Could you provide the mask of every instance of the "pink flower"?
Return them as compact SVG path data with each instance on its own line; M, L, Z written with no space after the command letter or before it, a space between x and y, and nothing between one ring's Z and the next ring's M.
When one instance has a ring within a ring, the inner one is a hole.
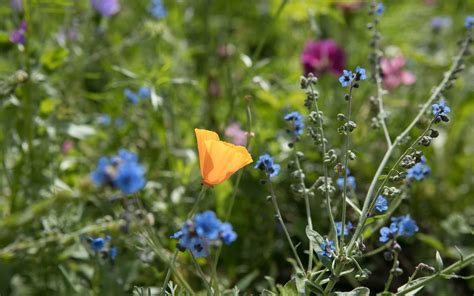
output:
M232 143L236 145L245 146L247 142L247 132L241 129L240 125L237 123L232 123L225 129L224 133L227 138L229 138Z
M386 58L382 58L380 62L381 70L382 68L384 86L388 89L392 89L397 87L401 84L408 85L415 83L417 77L413 73L402 70L405 64L405 60L403 56L399 55L391 59Z
M74 144L73 141L69 140L65 140L63 143L62 147L62 151L64 154L68 154L68 152L72 149Z
M307 42L301 56L301 61L303 65L305 75L310 73L317 74L322 74L326 72L329 72L335 75L340 75L344 68L346 59L344 51L338 47L335 41L331 39L325 39L323 40Z
M353 11L361 8L366 4L362 1L354 1L352 2L340 2L336 3L336 6L344 11Z

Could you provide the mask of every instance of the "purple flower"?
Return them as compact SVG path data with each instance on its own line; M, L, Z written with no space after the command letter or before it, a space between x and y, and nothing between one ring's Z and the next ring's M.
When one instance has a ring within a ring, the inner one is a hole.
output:
M332 73L334 75L340 75L342 72L345 66L346 59L344 51L338 47L335 41L331 39L325 39L323 40L307 42L301 56L301 61L303 65L305 75L311 73L318 75L328 72Z
M23 11L23 1L21 0L11 0L11 5L12 9L16 11L16 12L20 12Z
M25 44L26 39L25 37L26 33L27 25L26 21L23 20L21 23L19 28L18 29L11 32L9 38L12 43L19 44Z
M94 9L103 16L109 17L119 12L120 8L120 4L119 4L118 0L91 0L91 4Z

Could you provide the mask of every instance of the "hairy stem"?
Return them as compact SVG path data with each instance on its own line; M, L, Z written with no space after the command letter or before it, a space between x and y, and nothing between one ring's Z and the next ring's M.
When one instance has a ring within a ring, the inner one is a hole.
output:
M277 200L276 194L270 179L270 175L266 174L267 180L268 185L269 183L269 189L271 196L271 201L278 220L283 230L293 252L293 254L298 265L302 272L305 270L301 261L298 255L295 247L291 239L290 235L282 218L281 214Z

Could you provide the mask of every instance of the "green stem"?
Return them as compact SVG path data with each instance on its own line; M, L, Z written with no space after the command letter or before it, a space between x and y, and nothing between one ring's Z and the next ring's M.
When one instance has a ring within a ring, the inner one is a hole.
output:
M373 250L362 255L361 257L365 257L363 258L374 256L372 255L380 254L378 253L382 252L387 249L388 245L389 244L385 244L385 245L379 247Z
M308 226L309 226L311 230L313 230L313 226L311 214L311 210L309 198L308 193L308 191L305 184L303 173L300 163L296 147L296 142L294 145L294 152L295 162L297 167L299 179L301 185L303 189L303 193L305 204L307 220ZM309 251L308 266L308 272L310 272L312 268L313 256L313 248L311 243L310 242L308 253Z
M165 279L162 286L162 295L165 295L166 289L172 273L173 273L175 269L174 265L176 261L177 253L178 255L178 250L175 250L173 257L171 261L169 261L169 267L166 274ZM197 199L196 200L190 212L188 213L187 218L188 219L192 218L192 217L195 213L196 212L199 205L199 204L204 197L206 192L209 187L210 186L204 185L202 185L202 187Z
M379 111L378 117L383 130L384 134L388 147L392 146L392 142L386 123L386 114L384 109L383 98L384 93L381 74L380 60L381 56L379 43L376 37L378 34L377 30L377 26L379 22L378 19L377 14L373 13L374 18L372 24L373 24L374 38L372 39L374 43L374 49L373 53L375 58L374 63L374 73L377 89L377 100ZM375 0L373 4L375 7Z
M391 270L390 269L389 277L385 284L384 292L387 292L390 287L391 284L393 280L395 273L395 268L397 267L398 259L398 252L395 252L395 253Z
M336 236L337 230L333 214L332 213L331 201L330 199L328 169L326 162L324 160L327 152L326 149L326 141L324 132L323 123L318 106L316 99L314 102L314 108L318 115L318 126L320 131L321 137L322 156L323 160L324 183L325 185L325 197L327 210L329 217L330 223L334 234ZM339 244L337 238L335 239L336 247L337 251L339 251ZM315 91L310 83L310 85L311 92ZM309 188L314 189L316 182Z
M346 210L347 188L348 166L350 138L350 132L348 127L351 120L352 106L352 98L353 82L352 80L350 87L348 99L348 104L347 115L345 135L345 146L344 169L344 181L343 186L342 209L341 229L340 242L340 249L342 252L344 247L345 231L346 216L347 208Z
M210 282L206 280L206 277L202 269L199 264L196 260L194 256L190 250L189 252L191 256L192 260L202 280L205 284L207 288L208 292L208 295L212 295L212 290Z
M368 217L369 206L371 205L372 198L374 198L374 193L377 182L390 158L398 145L408 134L412 130L435 100L440 96L459 69L462 62L462 58L465 54L467 52L468 46L472 38L472 31L469 31L463 43L459 52L455 58L453 64L449 70L444 76L444 78L435 89L430 97L421 108L417 115L404 131L399 135L388 149L383 158L372 180L363 205L361 218L358 223L356 229L348 247L347 253L350 254L355 245L356 242L361 234L366 221Z
M420 280L415 284L407 287L396 293L396 295L405 295L410 292L418 289L426 285L440 276L448 276L457 271L472 264L474 261L474 253L461 259L439 272L433 275L429 276L422 280Z
M271 196L272 205L273 205L276 216L283 230L293 252L293 254L298 265L302 272L305 270L301 261L298 255L295 247L291 239L290 235L282 218L277 199L272 183L268 174L266 174L267 180L268 185L269 183L269 188Z

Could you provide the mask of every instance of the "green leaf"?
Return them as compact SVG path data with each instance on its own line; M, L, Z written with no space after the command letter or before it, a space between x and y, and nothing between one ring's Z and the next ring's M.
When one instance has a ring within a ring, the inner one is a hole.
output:
M370 217L366 220L365 225L368 225L375 222L376 220L383 219L386 217L386 214L382 215L379 215L371 217Z
M418 284L423 281L424 281L429 277L423 277L416 279L404 285L399 287L397 290L398 293L403 292L403 290L407 289L413 286ZM424 285L423 285L414 290L404 294L403 295L409 296L416 295L417 292L424 288Z
M271 291L264 289L261 293L260 295L263 296L271 296L275 295L276 296L277 294Z
M58 68L63 65L67 58L69 54L68 50L64 48L54 48L52 49L48 49L44 52L43 53L40 58L40 62L49 70L54 70Z
M306 280L305 285L306 283L306 288L310 291L316 294L316 295L320 295L324 293L324 292L323 288L315 283L308 280Z
M444 265L442 258L439 252L437 250L436 252L436 257L437 267L438 271L441 271L443 269Z
M332 295L345 296L368 296L370 295L370 291L368 288L364 287L360 287L348 292L336 292Z
M248 274L241 279L236 285L240 290L244 290L248 288L252 282L259 274L259 272L258 270L254 270L254 271Z
M324 238L317 232L313 230L308 226L306 228L306 234L308 238L309 239L314 251L321 262L324 266L330 270L332 270L331 261L331 259L325 256L320 255L320 254L323 250L320 245L324 242Z

